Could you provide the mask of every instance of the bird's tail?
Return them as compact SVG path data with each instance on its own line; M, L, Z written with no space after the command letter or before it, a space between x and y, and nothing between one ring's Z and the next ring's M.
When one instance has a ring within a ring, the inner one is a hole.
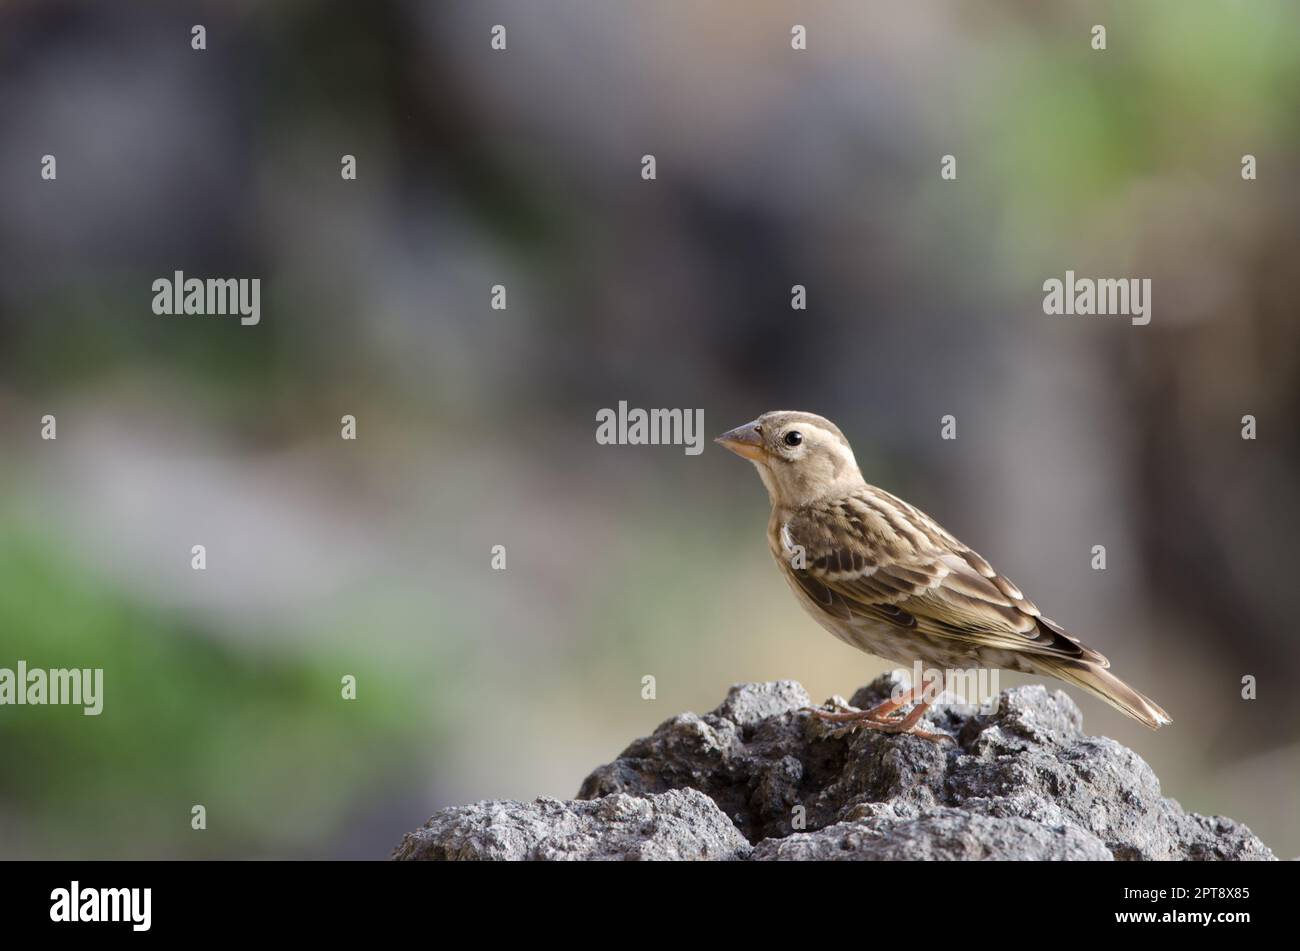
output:
M1117 709L1153 729L1172 723L1172 718L1156 703L1131 687L1098 664L1086 661L1052 660L1037 663L1042 672L1082 688L1099 697Z

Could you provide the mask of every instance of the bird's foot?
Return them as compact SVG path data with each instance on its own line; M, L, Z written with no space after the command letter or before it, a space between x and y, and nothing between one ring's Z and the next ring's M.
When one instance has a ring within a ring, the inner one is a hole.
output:
M846 703L838 696L832 697L827 703L834 710L828 711L820 707L804 707L801 711L809 713L823 720L836 723L857 723L868 720L878 723L891 723L902 718L900 709L913 701L911 691L900 698L891 698L865 710L860 710Z
M871 720L883 723L888 719L877 714L874 709L865 711L851 708L842 710L829 711L819 707L803 707L800 712L806 712L825 721L835 723L855 723L866 720Z
M920 703L905 715L898 714L899 708L906 704L891 700L866 710L828 711L814 707L801 708L820 719L848 732L861 728L887 733L912 735L934 742L948 741L955 744L956 740L951 735L923 730L918 726L928 707L929 703Z

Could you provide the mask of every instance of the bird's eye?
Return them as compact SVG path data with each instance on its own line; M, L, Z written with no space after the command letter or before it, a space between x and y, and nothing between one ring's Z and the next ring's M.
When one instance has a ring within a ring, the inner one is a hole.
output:
M784 439L784 443L788 446L794 447L802 443L803 437L801 433L797 431L790 431L785 434Z

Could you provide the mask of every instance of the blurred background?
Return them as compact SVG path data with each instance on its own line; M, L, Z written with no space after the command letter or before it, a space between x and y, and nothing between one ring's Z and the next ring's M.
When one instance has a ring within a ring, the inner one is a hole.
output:
M1155 734L1074 690L1089 729L1135 747L1186 809L1245 820L1282 858L1300 854L1300 664L1292 542L1300 532L1300 226L1300 8L1286 1L1245 3L783 2L78 3L8 1L0 18L0 665L104 667L104 714L63 707L0 707L0 855L7 857L381 857L438 807L484 798L572 797L586 773L678 711L713 709L733 682L796 678L817 698L850 693L887 666L839 643L803 615L768 560L766 495L751 467L718 449L597 446L594 415L601 407L703 407L709 436L778 407L822 412L844 428L867 478L932 513L1173 714L1175 726ZM1153 279L1153 322L1044 316L1042 282L1065 273ZM262 322L153 315L151 282L178 269L190 276L262 278ZM1258 181L1241 180L1242 154L1258 156ZM357 416L358 440L340 440L341 415ZM807 311L790 309L791 285L808 287ZM807 26L808 51L791 50L792 24ZM207 571L190 569L192 545L207 545ZM490 49L492 25L507 26L507 51ZM57 181L40 179L42 155L57 156ZM940 179L942 155L957 156L957 181ZM57 441L40 439L42 415L57 416ZM207 807L207 831L190 830L192 805ZM507 286L507 310L490 308L491 285ZM958 439L939 438L944 414L958 417ZM340 178L342 155L356 155L358 180ZM1241 439L1242 415L1258 418L1258 440ZM657 181L641 180L644 153L657 156ZM1095 23L1108 27L1106 51L1089 47ZM1258 700L1242 701L1242 677L1258 677ZM194 23L207 27L207 50L190 49ZM340 698L343 675L357 677L357 700ZM507 547L507 571L490 569L496 544ZM1107 571L1090 568L1096 544L1107 546ZM656 677L657 700L641 699L643 676Z

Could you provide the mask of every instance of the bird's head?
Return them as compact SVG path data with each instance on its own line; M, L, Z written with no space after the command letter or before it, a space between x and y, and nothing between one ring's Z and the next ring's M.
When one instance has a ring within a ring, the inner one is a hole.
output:
M717 437L715 441L732 452L753 462L769 492L773 504L794 507L862 482L862 478L849 443L838 428L827 419L811 413L792 411L773 411Z

